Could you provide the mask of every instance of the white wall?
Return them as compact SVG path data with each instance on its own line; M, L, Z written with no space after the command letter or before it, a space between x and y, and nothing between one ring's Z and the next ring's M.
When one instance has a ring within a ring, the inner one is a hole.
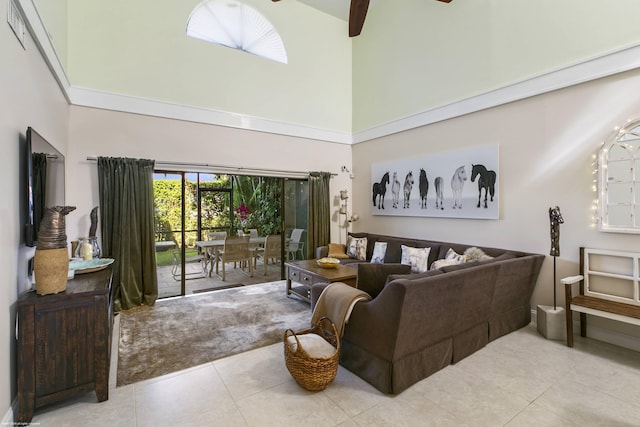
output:
M548 208L557 204L561 209L565 222L560 228L561 255L557 260L559 278L578 273L579 246L637 251L640 246L640 235L605 233L599 232L593 220L592 206L596 195L592 190L594 175L593 156L615 126L624 124L628 119L640 117L640 100L632 95L640 90L640 71L633 71L468 115L356 145L353 149L355 210L362 219L354 226L359 230L393 235L408 236L522 250L548 255L550 250ZM500 220L473 220L375 216L370 215L371 164L489 144L500 144L500 168L498 172L500 191ZM547 255L532 301L532 305L553 303L553 260ZM640 329L618 325L612 326L617 330L640 337ZM558 302L563 303L563 291L558 285ZM598 319L593 324L602 324Z
M380 1L368 13L362 34L353 40L353 130L357 132L477 95L637 44L640 37L640 28L635 22L640 10L640 3L634 0L610 0L605 2L597 0L513 0L505 1L489 0L455 1L448 4L423 0Z
M3 284L0 288L0 300L3 306L3 314L0 318L0 400L0 421L11 422L11 405L15 395L15 338L14 334L16 302L19 294L27 289L26 264L28 256L32 256L33 250L24 247L21 212L26 215L26 209L21 206L26 197L25 178L21 175L24 171L21 165L19 146L24 144L26 129L30 125L45 137L65 155L67 148L68 107L65 99L30 37L26 36L26 51L18 42L9 26L4 23L0 26L0 54L3 58L0 70L0 157L0 233L3 243L0 250L0 269L4 277ZM0 11L6 16L7 0L0 0Z
M279 32L287 51L288 65L185 36L188 17L199 1L172 1L159 3L151 0L111 1L83 0L68 5L68 74L73 86L178 104L234 113L328 130L349 132L351 128L351 41L346 35L346 22L296 2L277 3L261 0L243 0L267 18Z
M88 161L86 157L105 156L145 158L163 161L221 165L306 172L311 171L326 171L338 174L331 181L331 192L336 198L340 189L352 188L348 174L341 172L341 165L351 167L351 145L323 142L217 126L81 107L71 107L69 154L67 161L67 186L68 202L79 208L67 217L68 234L69 240L86 235L90 224L88 215L93 207L98 205L97 163ZM332 223L332 237L339 238L345 234L339 227L338 216L334 215ZM335 212L339 208L334 200Z

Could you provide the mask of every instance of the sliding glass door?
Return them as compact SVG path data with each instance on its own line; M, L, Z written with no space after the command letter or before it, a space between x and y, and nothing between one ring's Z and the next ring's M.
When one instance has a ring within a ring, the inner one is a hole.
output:
M243 234L251 228L261 238L272 235L280 236L283 243L280 264L261 259L256 251L256 273L243 284L284 279L284 265L282 260L306 258L306 243L308 188L307 181L280 178L202 173L158 171L154 175L156 242L156 257L158 268L159 298L184 295L225 286L215 274L212 254L202 247L205 241L214 239L214 232L222 232L228 235ZM208 275L212 269L214 274Z
M307 241L308 221L309 189L309 185L307 180L289 179L284 181L284 218L286 241L286 247L285 260L296 260L307 259L308 247ZM315 248L313 248L312 255Z

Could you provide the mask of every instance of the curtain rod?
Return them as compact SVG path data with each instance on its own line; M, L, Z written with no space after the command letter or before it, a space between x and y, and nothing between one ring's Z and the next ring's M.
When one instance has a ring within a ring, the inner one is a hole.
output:
M310 174L307 172L275 169L253 168L238 166L217 165L213 164L203 163L172 162L160 161L155 161L156 168L172 171L199 172L207 172L211 173L220 172L242 172L248 175L257 175L300 178L302 177L307 178ZM87 161L93 161L97 162L97 156L87 157ZM337 173L331 173L331 176L337 176ZM188 170L183 170L186 168L191 168Z

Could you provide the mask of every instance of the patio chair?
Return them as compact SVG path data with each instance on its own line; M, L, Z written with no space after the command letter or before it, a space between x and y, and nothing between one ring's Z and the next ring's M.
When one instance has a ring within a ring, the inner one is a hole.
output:
M207 262L204 254L196 254L198 255L188 256L185 259L185 279L187 280L206 277L206 270ZM174 280L181 280L181 270L182 266L181 257L181 249L173 249L172 252L173 257L172 274ZM188 265L199 263L201 267L201 271L189 272L186 269Z
M245 264L248 268L250 277L253 277L253 265L252 254L249 248L249 238L232 236L226 238L223 249L217 253L216 264L216 274L219 275L219 264L222 263L222 280L226 281L226 264L230 262L239 262L244 271Z
M211 263L211 267L216 262L217 258L217 252L216 248L207 248L205 252L206 259L205 262L205 268L207 263ZM224 240L227 236L227 231L218 231L214 232L206 232L206 240Z
M281 235L268 235L266 237L264 247L258 248L257 257L263 258L264 270L264 275L267 276L267 266L270 259L273 259L275 263L275 261L280 261L281 259L282 246L281 245Z
M297 254L300 253L301 259L305 258L303 250L304 246L304 242L302 241L302 237L305 230L303 229L293 229L291 236L286 246L287 258L289 260L294 260L297 258Z

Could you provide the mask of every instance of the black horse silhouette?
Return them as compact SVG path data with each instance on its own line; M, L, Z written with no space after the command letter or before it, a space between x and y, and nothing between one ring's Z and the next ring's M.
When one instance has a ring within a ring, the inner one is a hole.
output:
M378 209L384 209L384 199L386 192L386 185L389 184L389 172L386 172L379 183L374 183L372 190L373 195L372 199L374 208L377 204Z
M487 201L487 194L490 194L492 202L494 198L495 188L496 175L495 171L487 170L485 166L480 164L476 165L472 165L471 181L474 182L476 177L479 175L478 184L478 191L479 191L477 208L481 207L481 197L482 189L486 190L485 191L484 200L484 208L488 208Z
M419 184L419 190L422 210L427 208L427 195L429 187L429 183L427 177L426 171L424 169L420 169Z

